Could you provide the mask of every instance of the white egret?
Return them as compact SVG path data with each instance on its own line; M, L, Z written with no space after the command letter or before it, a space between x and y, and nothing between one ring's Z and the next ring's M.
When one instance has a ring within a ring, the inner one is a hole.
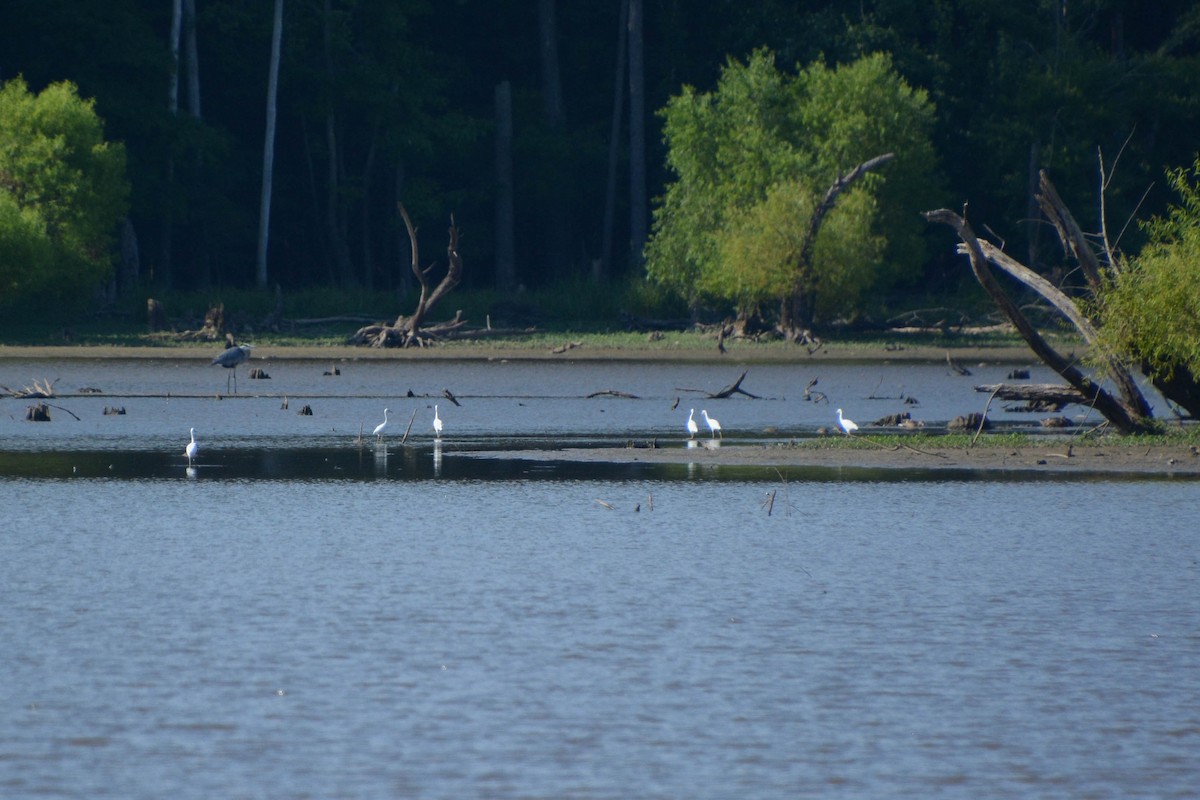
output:
M694 408L689 410L689 417L686 426L689 433L689 438L694 438L694 437L698 431L698 424L693 420Z
M186 447L184 453L188 460L189 467L191 467L198 453L198 444L195 438L195 430L194 427L190 429L191 439L190 443Z
M384 421L374 428L373 433L378 440L382 439L382 433L388 422L388 418L389 408L384 408Z
M233 386L233 392L237 394L236 383L236 367L248 359L252 345L239 345L230 347L217 356L211 361L211 365L219 365L227 369L233 370L227 377L227 393L229 389L230 378L232 378Z
M843 430L845 434L849 435L853 432L859 429L859 427L854 421L844 418L842 408L837 409L839 427Z
M433 422L433 427L436 437L440 439L443 429L443 423L441 419L438 415L438 405L435 403L435 414Z
M721 426L718 420L709 417L706 410L702 409L702 413L710 430L711 435L714 439L719 433L723 439L723 435L721 432Z

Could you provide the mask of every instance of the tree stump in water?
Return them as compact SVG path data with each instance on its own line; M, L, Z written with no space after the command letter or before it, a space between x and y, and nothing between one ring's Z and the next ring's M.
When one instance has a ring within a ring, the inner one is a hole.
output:
M986 430L992 427L990 420L986 419L980 412L972 412L966 415L961 415L956 417L948 423L948 428L954 430L969 430L973 429L977 430L982 429Z

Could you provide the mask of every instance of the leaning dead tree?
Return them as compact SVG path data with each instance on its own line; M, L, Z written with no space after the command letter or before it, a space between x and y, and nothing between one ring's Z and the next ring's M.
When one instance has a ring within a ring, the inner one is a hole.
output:
M1154 429L1152 410L1126 365L1112 353L1103 356L1103 374L1115 388L1116 394L1078 368L1075 360L1060 353L1047 341L1002 288L990 268L998 268L1041 296L1069 321L1089 345L1099 347L1096 326L1072 299L1048 281L989 242L979 240L965 219L945 208L923 214L928 221L945 224L954 229L961 241L957 251L967 254L974 276L995 304L1009 319L1036 355L1057 373L1116 428L1124 433L1150 432ZM1064 246L1078 261L1094 296L1103 285L1100 264L1070 212L1064 205L1043 170L1037 200L1058 231Z
M449 231L449 242L447 248L448 265L446 273L438 284L431 289L429 278L434 266L421 268L415 228L403 204L398 204L398 210L405 224L411 246L411 268L420 286L420 294L416 308L410 316L400 315L392 325L371 325L361 328L350 338L349 343L382 347L408 347L415 344L423 346L440 335L461 327L465 322L461 317L461 312L452 320L434 325L425 325L425 319L436 303L457 286L461 279L463 266L458 247L458 231L452 216Z
M813 282L813 263L816 239L827 214L834 208L840 195L848 188L869 172L882 166L894 158L894 153L886 153L862 162L846 173L836 178L815 209L810 219L799 249L791 290L781 304L779 329L788 341L801 342L814 341L811 328L815 310L816 292Z

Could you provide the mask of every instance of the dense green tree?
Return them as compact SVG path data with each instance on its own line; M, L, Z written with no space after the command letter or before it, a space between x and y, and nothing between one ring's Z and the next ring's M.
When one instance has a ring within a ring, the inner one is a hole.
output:
M72 303L88 297L111 272L117 223L127 212L129 188L125 176L125 156L123 146L105 141L103 124L90 101L80 98L74 85L65 82L53 84L35 96L19 76L0 87L0 303L11 306L36 302Z
M828 314L849 311L864 291L918 272L923 262L917 210L932 200L937 175L929 134L934 112L923 93L908 86L894 71L887 56L876 54L833 69L817 62L792 76L779 72L769 51L757 51L747 62L729 61L713 93L700 94L688 87L663 109L669 163L676 176L657 210L654 237L648 249L648 275L694 302L732 301L741 316L758 313L766 303L779 303L797 289L809 295L808 309ZM827 188L847 170L888 151L897 156L884 175L871 175L841 199L818 234L811 265L796 261L811 218Z
M1169 183L1178 195L1178 203L1171 206L1166 214L1152 218L1144 226L1149 238L1147 246L1116 273L1111 286L1102 296L1103 332L1110 345L1118 352L1145 366L1152 378L1165 381L1177 379L1180 373L1200 377L1200 158L1188 170L1178 169L1168 173Z

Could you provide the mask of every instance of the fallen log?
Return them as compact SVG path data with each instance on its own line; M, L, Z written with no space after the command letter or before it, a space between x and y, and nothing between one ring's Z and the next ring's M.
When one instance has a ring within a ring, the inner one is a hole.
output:
M1034 408L1058 411L1070 404L1088 404L1088 399L1083 393L1072 387L1053 384L992 384L974 386L977 392L991 393L1003 400L1015 400L1028 402Z
M637 395L613 389L607 389L594 392L590 394L586 395L586 399L592 399L600 397L611 397L629 399L640 399Z

